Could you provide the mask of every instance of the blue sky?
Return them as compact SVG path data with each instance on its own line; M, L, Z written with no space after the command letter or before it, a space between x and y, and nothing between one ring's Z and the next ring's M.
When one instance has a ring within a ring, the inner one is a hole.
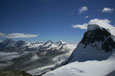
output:
M30 42L37 41L45 41L50 40L54 41L63 40L67 42L74 43L78 43L81 39L83 35L86 30L85 30L78 28L73 28L72 26L74 25L86 23L93 19L97 18L98 19L109 19L107 20L111 21L111 25L115 26L115 0L0 0L0 38L1 40L7 38L12 38L15 40L25 40ZM21 37L19 36L16 35L21 35ZM16 37L13 36L15 35ZM81 14L80 12L81 10ZM84 8L85 7L87 8Z

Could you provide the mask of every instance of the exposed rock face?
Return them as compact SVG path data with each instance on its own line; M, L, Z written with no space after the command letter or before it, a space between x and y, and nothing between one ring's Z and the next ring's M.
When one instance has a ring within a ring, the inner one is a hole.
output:
M107 52L110 51L112 51L112 48L115 48L115 41L114 41L112 36L106 29L102 28L97 28L94 30L89 30L86 32L85 33L83 39L82 38L81 43L85 45L84 48L88 46L86 45L92 44L96 42L102 42L101 48Z

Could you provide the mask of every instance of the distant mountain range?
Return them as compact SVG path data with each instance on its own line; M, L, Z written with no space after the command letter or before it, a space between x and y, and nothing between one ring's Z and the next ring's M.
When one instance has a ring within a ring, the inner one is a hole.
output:
M0 42L0 51L3 52L16 52L31 51L36 51L40 52L41 50L45 51L43 50L50 50L48 49L56 50L60 50L67 49L66 43L61 40L55 43L50 40L44 43L42 42L28 43L22 40L16 41L15 41L11 39L5 39L4 41Z
M14 69L19 70L28 71L28 72L33 74L34 75L38 75L45 72L50 70L52 68L57 64L67 59L71 54L73 50L76 46L76 44L69 44L61 40L57 42L53 42L50 40L46 42L39 42L29 43L21 40L17 41L15 41L11 39L5 39L4 41L0 42L0 70L16 70ZM50 66L51 67L46 67L46 66ZM35 71L37 69L38 69L40 70ZM39 68L43 68L41 69ZM34 69L34 73L33 72Z

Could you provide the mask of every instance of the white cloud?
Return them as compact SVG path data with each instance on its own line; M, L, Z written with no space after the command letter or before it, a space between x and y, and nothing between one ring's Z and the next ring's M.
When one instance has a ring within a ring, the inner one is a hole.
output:
M112 8L103 8L102 12L105 13L110 13L114 11L114 9Z
M87 29L87 23L83 23L85 24L80 25L82 24L73 25L72 27L75 28L86 29Z
M94 18L96 19L92 19L87 23L82 24L78 24L71 26L74 28L87 29L87 26L90 24L96 24L100 26L101 27L108 29L111 33L111 34L115 36L115 28L111 23L110 25L111 21L107 19L100 19Z
M84 6L80 7L82 8L79 8L78 12L79 10L79 14L80 14L88 10L88 7Z
M85 16L85 18L89 18L89 16Z
M28 38L37 37L37 35L31 34L18 33L14 33L8 34L0 33L0 37L11 38Z

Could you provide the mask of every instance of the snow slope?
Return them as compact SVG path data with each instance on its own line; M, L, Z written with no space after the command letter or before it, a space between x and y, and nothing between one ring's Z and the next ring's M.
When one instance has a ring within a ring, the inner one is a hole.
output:
M105 76L114 71L115 71L115 54L114 54L106 60L100 61L95 61L97 60L92 61L78 62L74 62L61 67L53 71L49 72L42 76ZM112 76L114 76L113 74Z

